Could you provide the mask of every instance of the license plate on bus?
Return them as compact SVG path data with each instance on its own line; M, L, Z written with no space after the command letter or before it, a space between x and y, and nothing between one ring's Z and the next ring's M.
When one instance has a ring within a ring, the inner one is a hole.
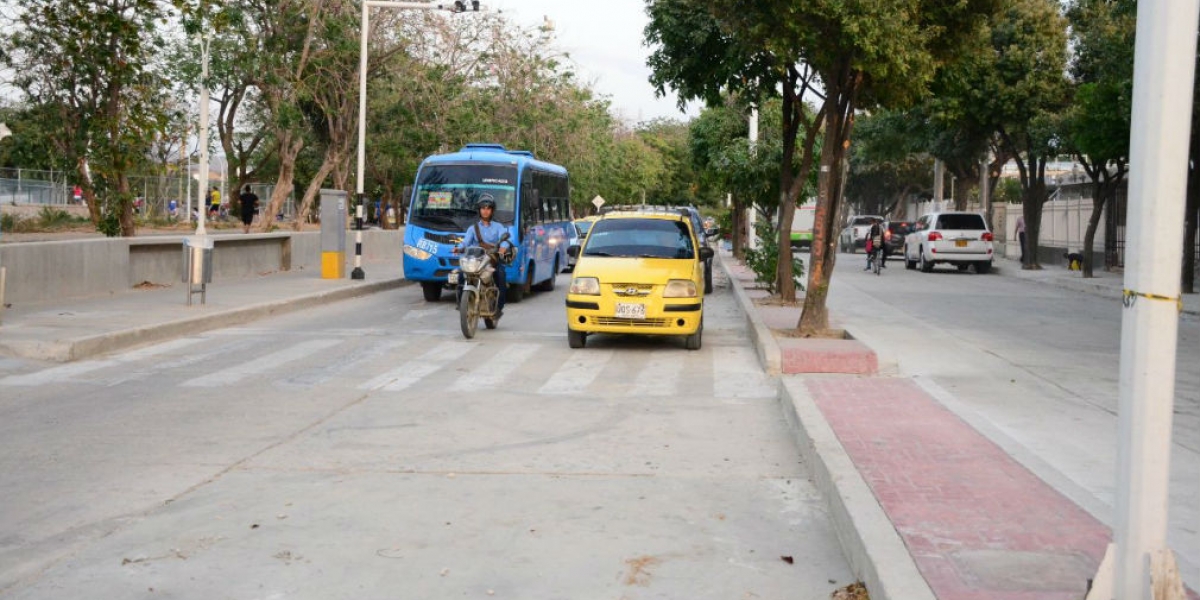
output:
M646 305L639 303L616 303L615 317L629 319L645 319L646 313Z
M956 248L957 247L967 247L968 243L968 240L964 239L960 239L955 241Z

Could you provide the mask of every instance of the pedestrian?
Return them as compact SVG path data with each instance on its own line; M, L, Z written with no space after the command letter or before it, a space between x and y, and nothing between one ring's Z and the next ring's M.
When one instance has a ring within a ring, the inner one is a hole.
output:
M1024 266L1026 258L1026 226L1023 214L1018 217L1016 224L1016 233L1019 241L1020 249L1020 261Z
M78 185L75 185L73 189L73 200L75 204L82 204L83 196L82 188Z
M175 198L168 201L168 213L171 220L176 220L178 216L178 202Z
M215 185L210 192L210 201L209 216L212 217L219 216L220 210L221 194Z
M242 193L239 197L241 217L244 227L244 233L249 233L250 227L257 209L257 205L259 200L258 196L251 191L250 185L245 185Z

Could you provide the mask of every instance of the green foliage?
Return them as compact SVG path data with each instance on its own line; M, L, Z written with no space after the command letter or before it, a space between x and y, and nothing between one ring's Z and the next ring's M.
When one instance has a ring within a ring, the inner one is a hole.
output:
M18 227L21 220L14 214L4 213L6 214L0 214L0 232L7 233L14 233L19 231Z
M765 287L772 295L778 291L775 287L779 256L778 231L768 222L761 220L756 222L755 230L759 240L759 247L755 249L747 249L745 259L746 263L755 274L756 282ZM794 282L797 289L804 289L802 283L804 276L804 265L801 259L793 255L793 270Z
M1009 177L999 179L994 194L994 202L999 203L1020 204L1022 200L1022 194L1021 183L1016 179Z
M79 220L66 211L49 206L41 207L38 216L38 220L41 227L51 229L60 228L63 226L77 223Z

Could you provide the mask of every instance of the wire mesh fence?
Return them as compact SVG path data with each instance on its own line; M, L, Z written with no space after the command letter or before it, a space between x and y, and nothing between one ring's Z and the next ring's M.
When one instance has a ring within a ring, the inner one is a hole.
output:
M200 206L208 207L208 195L201 192L196 181L183 175L135 175L129 177L131 192L135 195L134 206L135 213L144 217L171 220L195 220ZM84 203L81 191L71 179L73 172L7 168L0 168L0 204L20 205L64 206ZM236 218L235 202L240 190L226 190L223 182L217 181L212 184L221 190L221 208L217 216L224 218ZM296 218L297 204L294 192L288 195L276 216L277 220L291 220ZM276 186L268 183L250 183L251 189L260 199L260 209L265 208Z

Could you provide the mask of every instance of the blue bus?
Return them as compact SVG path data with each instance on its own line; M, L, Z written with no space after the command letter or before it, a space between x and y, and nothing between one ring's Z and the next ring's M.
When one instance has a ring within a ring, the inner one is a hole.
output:
M507 227L516 250L515 258L507 268L508 300L518 302L533 289L553 290L557 273L568 266L566 252L572 220L567 170L561 166L537 160L531 152L507 149L500 144L468 144L456 153L427 156L418 169L407 216L403 253L404 277L421 283L426 301L438 301L447 285L447 275L457 267L458 259L451 250L461 242L465 230L478 221L477 199L485 192L493 196L497 204L494 219Z

